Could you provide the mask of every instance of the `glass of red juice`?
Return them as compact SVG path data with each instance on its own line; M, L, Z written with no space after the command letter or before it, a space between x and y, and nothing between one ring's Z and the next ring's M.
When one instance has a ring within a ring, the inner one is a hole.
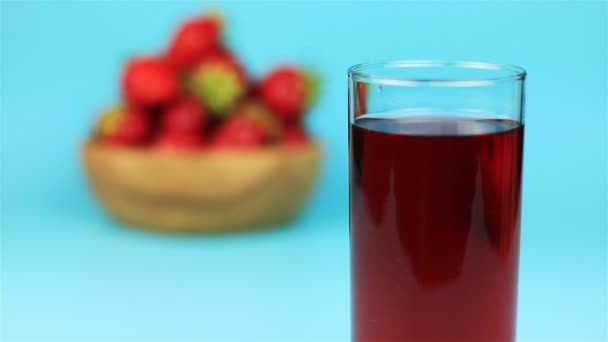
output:
M525 70L514 66L469 62L402 61L361 64L349 68L349 139L352 320L352 340L357 342L458 341L498 342L515 340L515 328L520 227L522 155L524 129L523 116Z

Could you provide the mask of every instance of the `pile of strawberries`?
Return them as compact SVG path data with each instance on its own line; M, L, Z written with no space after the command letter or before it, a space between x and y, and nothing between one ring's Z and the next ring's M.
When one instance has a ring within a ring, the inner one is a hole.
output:
M232 148L246 148L272 144L302 144L308 140L308 136L302 124L302 115L314 100L317 86L316 78L299 67L285 65L274 68L259 81L253 79L222 41L222 23L219 16L207 14L187 20L176 31L166 51L158 55L133 57L127 62L122 75L122 104L104 112L99 120L94 136L101 142L125 146L151 146L165 149L189 150L209 147Z

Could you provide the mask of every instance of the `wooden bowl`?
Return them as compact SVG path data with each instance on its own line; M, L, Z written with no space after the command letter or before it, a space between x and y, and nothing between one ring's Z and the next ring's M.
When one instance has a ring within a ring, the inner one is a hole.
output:
M82 153L84 165L91 184L101 204L114 218L132 225L159 230L179 232L221 232L274 225L287 221L295 216L311 192L319 172L321 160L321 150L319 145L313 142L297 146L274 146L248 150L205 150L198 152L174 152L144 148L115 147L90 141L84 144Z

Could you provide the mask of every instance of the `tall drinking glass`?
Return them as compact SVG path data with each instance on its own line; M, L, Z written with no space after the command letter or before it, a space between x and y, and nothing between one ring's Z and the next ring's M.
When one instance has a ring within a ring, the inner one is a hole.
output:
M349 68L350 237L351 248L353 341L514 341L515 327L520 227L520 204L523 136L523 102L525 70L513 66L465 62L403 61L399 62L361 64Z

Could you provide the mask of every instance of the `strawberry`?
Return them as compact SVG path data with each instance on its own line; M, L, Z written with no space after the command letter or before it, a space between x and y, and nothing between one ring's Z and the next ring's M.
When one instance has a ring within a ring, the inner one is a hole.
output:
M195 133L200 134L206 122L207 116L203 107L194 99L189 97L184 97L168 107L162 118L161 125L162 131L177 134Z
M176 32L168 48L167 57L170 63L179 70L187 69L192 67L202 58L219 46L221 38L221 18L217 15L205 15L187 20Z
M300 117L306 108L313 102L316 95L317 81L313 75L295 67L289 66L281 66L271 71L263 80L261 84L261 94L264 101L269 108L279 117L286 120L294 119Z
M238 65L238 61L234 54L226 47L224 46L218 46L218 47L209 52L205 57L198 60L198 62L202 61L206 59L213 59L215 58L228 60Z
M305 143L309 140L307 134L301 126L297 124L288 124L283 130L281 137L281 142L287 145L300 145Z
M266 140L264 129L256 120L245 116L235 116L226 119L217 129L212 139L212 144L217 147L226 148L233 148L256 147L261 146Z
M161 105L167 103L176 97L179 92L179 83L177 75L173 69L162 59L155 57L137 57L128 62L124 71L122 82L123 92L128 102L135 105L147 107Z
M245 92L247 88L247 84L244 70L231 54L218 53L204 59L197 64L190 75L188 82L190 91L201 101L206 104L211 111L217 116L221 116L230 108L235 105L237 101Z
M138 145L144 143L149 136L151 124L149 119L145 112L132 108L124 109L120 107L116 107L106 111L101 116L97 124L96 135L104 141L112 144L123 145Z
M281 133L281 124L265 106L262 102L256 99L248 99L240 104L227 115L230 117L243 116L254 120L263 128L265 136L272 140L278 139Z
M203 144L203 140L201 136L198 132L184 133L164 132L155 140L154 145L158 148L162 149L175 150L190 150L200 148Z

